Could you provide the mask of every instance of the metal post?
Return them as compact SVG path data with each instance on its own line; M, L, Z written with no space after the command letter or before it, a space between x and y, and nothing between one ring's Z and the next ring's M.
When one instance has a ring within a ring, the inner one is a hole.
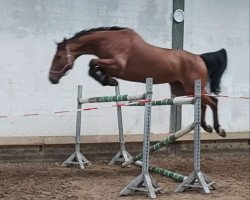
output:
M126 151L125 146L125 140L123 131L123 127L122 114L121 106L117 106L117 117L118 123L119 135L119 139L120 149L117 153L112 159L109 163L109 165L112 165L116 163L117 162L124 162L128 160L128 158L133 157ZM116 96L119 96L120 94L120 90L119 85L115 87Z
M194 135L194 157L193 161L194 169L192 173L181 183L179 187L176 188L175 192L181 192L188 188L193 188L191 187L203 189L201 190L206 194L210 193L209 187L211 187L215 190L215 184L208 176L201 172L200 165L200 133L201 113L201 81L196 79L195 84L195 93L196 101L194 107L194 120L195 124Z
M144 120L144 124L143 145L143 154L142 167L142 171L140 175L138 176L125 187L120 193L120 195L127 195L135 191L143 191L148 192L149 197L152 198L156 198L155 192L159 191L161 192L162 190L154 179L149 174L149 157L150 137L151 113L152 90L153 81L152 78L147 78L146 83L146 100L148 100L145 104Z
M172 32L172 49L183 49L184 28L184 20L181 21L173 17L176 10L182 10L184 13L184 10L185 0L173 0L173 13ZM172 107L171 105L170 124L170 132L172 133L177 131L181 129L181 120L182 106L180 105L173 105ZM174 97L174 94L172 94L172 97Z
M194 168L195 171L200 171L200 133L201 115L201 85L200 81L195 80L195 91L196 101L194 105L194 120L195 124L194 135L194 156L193 160Z
M76 151L80 151L80 141L81 143L80 139L81 125L81 111L79 111L77 112L76 125L76 132L75 143L75 147ZM82 98L82 86L80 85L78 85L78 90L77 105L77 109L81 109L82 108L82 104L79 103L78 99Z
M145 103L144 121L144 126L143 143L143 150L142 173L147 174L148 174L149 158L150 139L150 135L151 119L151 113L152 89L152 80L147 82L146 89L147 95L146 100L151 101Z
M83 155L80 151L81 135L80 137L81 129L81 111L77 111L76 122L76 128L75 145L75 152L68 157L61 165L62 166L66 166L70 164L79 164L81 169L85 169L84 165L91 165L91 164ZM77 108L78 110L82 108L82 104L78 101L82 98L82 86L78 84L77 104Z

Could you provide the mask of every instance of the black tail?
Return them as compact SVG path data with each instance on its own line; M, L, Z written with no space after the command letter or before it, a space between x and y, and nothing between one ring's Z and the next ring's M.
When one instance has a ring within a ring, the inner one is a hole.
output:
M221 92L220 89L220 84L221 78L227 66L227 53L225 49L221 49L221 50L214 52L207 53L199 55L201 56L201 57L204 61L206 65L208 72L209 79L210 85L210 89L212 93L217 94Z

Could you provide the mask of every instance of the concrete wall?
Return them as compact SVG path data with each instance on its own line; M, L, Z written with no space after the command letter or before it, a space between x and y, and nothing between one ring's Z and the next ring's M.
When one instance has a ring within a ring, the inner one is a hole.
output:
M76 101L77 85L81 83L84 87L83 93L86 97L108 95L114 95L114 88L103 87L87 76L87 65L91 56L80 57L76 62L74 69L67 76L63 78L59 85L51 85L48 80L48 72L56 47L53 40L58 41L71 36L78 31L93 27L118 25L133 28L147 41L152 44L163 47L171 48L172 0L158 0L154 1L148 0L127 1L117 0L56 0L52 1L46 0L0 0L0 38L1 42L0 51L0 115L16 115L26 113L42 113L43 115L32 117L19 117L4 119L0 119L0 137L21 136L56 136L75 135L75 113L54 116L53 111L76 109ZM222 81L223 94L237 96L249 96L249 0L215 0L211 1L201 0L187 0L185 7L185 31L184 48L195 53L200 53L217 50L223 47L228 50L229 62L228 69ZM249 100L221 99L219 106L220 121L227 131L249 131ZM117 134L116 108L109 108L100 110L83 112L83 129L85 135L94 135ZM124 129L126 134L143 133L143 108L124 108ZM169 107L153 108L152 125L152 131L156 133L167 132L169 127ZM142 84L120 81L122 93L134 94L144 92L144 85ZM170 97L169 86L166 84L154 86L154 98ZM189 124L193 109L189 106L183 109L183 126ZM211 122L211 113L208 112L208 121Z
M206 52L217 50L223 47L228 51L228 67L222 79L222 95L250 97L249 88L249 6L249 0L243 0L239 1L235 0L213 0L209 1L205 0L188 0L186 3L185 39L184 48L195 53ZM233 98L219 98L219 113L221 125L228 131L245 131L250 129L249 122L249 100L245 100ZM208 121L211 121L211 113L208 117ZM184 119L186 119L185 114L188 114L184 112Z

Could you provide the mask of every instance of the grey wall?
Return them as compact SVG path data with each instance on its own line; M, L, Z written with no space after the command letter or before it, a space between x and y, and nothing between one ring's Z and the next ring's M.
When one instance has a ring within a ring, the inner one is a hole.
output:
M127 1L109 0L17 0L0 0L0 78L0 115L16 115L26 113L40 113L44 115L33 117L19 117L4 119L0 119L0 136L10 136L73 135L75 130L75 113L54 116L52 112L60 110L70 110L76 108L76 101L77 85L81 83L84 87L83 93L86 97L108 95L114 94L114 88L103 87L87 76L87 65L91 56L80 57L76 62L74 69L57 85L51 85L48 80L48 72L55 50L54 40L59 41L65 37L69 37L78 31L93 27L118 25L133 28L148 42L158 46L171 48L172 0L158 0L154 1L148 0ZM185 31L184 48L195 53L200 53L217 50L224 47L228 50L229 64L222 83L223 94L237 96L249 96L249 0L214 0L210 1L202 0L186 0L185 11ZM249 130L249 102L245 100L233 99L221 99L219 109L222 125L229 131L244 131ZM83 122L84 134L92 135L99 134L117 134L117 128L116 111L114 108L83 112ZM123 108L125 133L141 133L143 129L143 108ZM153 108L152 125L152 132L168 132L169 122L169 108ZM144 92L144 85L124 81L120 81L122 93L128 93L132 94ZM168 84L154 86L154 98L162 98L170 96ZM192 107L185 107L183 113L183 126L189 124L192 116ZM208 121L211 121L211 113L208 112Z
M249 0L213 0L209 1L205 0L186 0L186 7L185 36L184 48L195 53L205 52L218 50L223 47L228 51L228 67L222 79L222 95L237 96L249 97L249 17ZM249 100L245 100L233 98L219 98L219 112L221 124L229 131L240 131L249 130ZM210 114L207 119L212 122Z

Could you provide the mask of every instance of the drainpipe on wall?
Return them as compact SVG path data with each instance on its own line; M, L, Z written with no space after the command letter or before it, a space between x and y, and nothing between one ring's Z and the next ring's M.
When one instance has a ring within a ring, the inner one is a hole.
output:
M173 5L172 32L172 49L183 49L184 28L184 8L185 0L173 0ZM173 105L172 107L171 105L170 118L170 126L169 131L170 133L175 132L181 129L181 124L182 118L181 120L182 112L182 108L181 104L180 106ZM171 94L172 96L173 98L173 94Z

